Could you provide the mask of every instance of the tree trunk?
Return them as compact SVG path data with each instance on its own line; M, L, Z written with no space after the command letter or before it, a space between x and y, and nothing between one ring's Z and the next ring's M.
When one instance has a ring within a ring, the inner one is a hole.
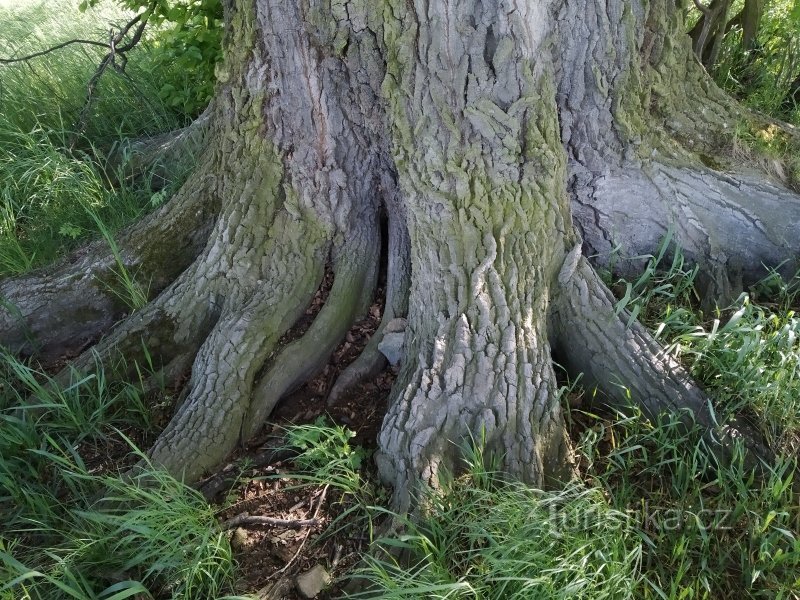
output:
M766 0L745 0L744 6L742 10L742 26L743 32L742 45L745 52L752 50L757 47L757 38L761 21L766 5Z
M394 485L397 506L409 507L418 480L435 485L442 467L457 471L469 440L482 440L507 471L538 486L570 476L569 449L550 349L575 370L587 371L611 399L621 379L652 416L663 410L692 408L710 431L718 426L707 417L707 399L677 363L665 356L642 328L625 328L612 299L583 256L596 255L601 264L617 245L630 254L653 252L668 229L704 269L710 293L720 298L759 276L763 265L797 267L800 203L798 197L749 165L738 164L720 153L730 146L737 119L752 119L714 86L694 58L673 0L589 0L586 3L464 1L422 2L226 1L226 62L218 68L218 90L209 119L207 147L195 178L165 208L177 215L218 214L211 228L200 228L197 219L178 219L171 236L206 233L207 243L191 264L159 255L146 264L132 239L149 230L153 247L172 243L151 229L122 238L125 260L175 280L146 306L115 326L95 348L101 357L121 353L134 356L143 342L171 374L193 365L185 401L149 453L153 461L194 481L257 431L279 399L322 367L350 326L367 308L375 288L381 247L389 253L385 325L395 316L407 316L402 366L380 436L380 471ZM68 277L36 276L54 295L49 301L32 300L17 280L2 284L7 303L16 305L0 342L27 349L22 331L50 353L65 348L65 335L47 336L47 310L55 321L65 313L55 294L60 290L83 294ZM334 388L333 401L347 386L382 366L376 343L383 329ZM303 336L291 332L330 268L335 281L318 316ZM108 327L119 311L98 301L93 331ZM85 288L91 288L99 272L80 266ZM381 240L381 214L388 220L389 241ZM703 166L702 155L715 155L714 168ZM90 367L91 354L76 359L78 367Z

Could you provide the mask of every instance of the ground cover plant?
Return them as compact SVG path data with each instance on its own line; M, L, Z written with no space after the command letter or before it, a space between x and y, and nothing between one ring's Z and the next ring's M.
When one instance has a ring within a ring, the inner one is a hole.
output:
M678 30L653 43L654 33L678 25L678 14L655 0L647 5L648 62L633 81L592 70L595 95L568 93L548 78L566 70L547 64L537 84L513 102L498 96L459 112L439 98L412 124L403 118L419 108L396 99L380 127L364 126L351 147L358 160L308 175L297 157L317 155L303 140L325 140L338 150L352 131L299 136L271 145L257 137L265 113L301 115L307 98L300 91L287 112L280 94L291 86L289 61L315 53L281 53L269 20L248 21L250 4L236 1L235 26L222 53L222 4L216 0L95 2L0 4L0 58L22 57L75 37L104 41L139 13L148 25L123 69L108 68L87 100L87 87L106 49L77 43L25 61L0 65L0 286L2 340L12 340L0 354L0 599L296 598L298 576L323 566L333 579L319 597L388 598L800 598L800 510L796 478L800 438L800 279L796 258L746 265L746 286L726 280L725 294L707 295L709 254L682 230L630 238L657 240L629 260L613 226L567 205L521 205L501 217L478 206L490 187L493 206L534 193L547 173L555 183L541 198L566 197L563 180L579 187L598 150L579 125L596 108L557 104L569 95L615 107L607 127L633 143L623 151L627 177L655 155L651 181L717 182L692 197L712 208L749 208L778 194L790 222L799 169L795 131L775 119L798 120L793 78L800 63L797 2L766 1L756 46L745 46L745 27L735 16L753 2L733 1L720 45L697 54L719 85L762 115L731 108L693 63L678 74L686 97L706 97L722 115L716 124L701 123L702 110L677 110L670 99ZM469 372L467 357L480 354L465 341L458 353L445 350L473 335L513 346L530 319L509 314L535 305L522 280L545 266L498 263L511 257L546 256L509 228L541 208L554 223L573 209L589 246L554 241L567 255L547 267L563 289L547 298L575 328L597 305L575 308L583 283L602 307L580 339L556 335L560 353L540 357L543 365L601 338L593 356L612 354L628 331L659 344L640 345L634 378L666 357L695 379L700 415L684 410L647 418L625 379L594 387L579 373L545 366L543 387L575 450L562 486L523 483L508 472L517 445L499 449L488 427L409 446L440 445L442 462L431 461L428 481L385 487L375 466L411 464L418 455L397 458L376 442L385 415L399 419L396 382L425 381L427 393L448 394L460 415L471 413L457 402L481 402L490 379L507 391L531 380L533 364ZM168 343L181 335L141 330L174 304L149 304L172 280L150 272L126 243L133 222L152 211L166 223L193 222L212 242L173 235L192 256L173 275L260 264L250 248L213 250L229 230L211 230L222 202L231 231L250 231L237 215L277 216L269 232L288 235L263 262L283 278L278 249L295 248L297 297L276 326L256 300L276 289L260 271L215 277L212 291L183 278L172 289L197 291L189 310L177 311L186 347ZM364 64L358 90L403 95L434 54L402 50L439 21L404 17L402 3L389 2L381 13L352 6L326 20L327 4L294 29L312 37L326 66ZM163 444L173 410L216 395L202 386L226 374L238 382L221 395L229 400L262 376L261 399L280 388L272 416L241 420L253 430L223 461L188 474ZM100 294L115 308L108 322L133 315L93 350L88 347L108 332L76 321L55 354L39 355L28 330L14 338L25 309L24 293L14 295L14 276L59 273L95 252L103 253L106 272L86 270L84 296ZM130 171L129 148L210 122L216 134L198 177L156 164ZM441 335L406 342L408 361L438 348L429 372L409 363L386 367L376 343L409 329L408 316L423 333L439 287L454 295L436 319ZM430 253L409 233L394 200L427 197L434 190L440 202L435 211L410 203L415 226L433 239L445 229L426 220L446 213L451 200L470 226ZM475 29L486 49L470 58L478 79L514 78L511 39L468 19L459 24L459 35ZM736 441L730 456L721 457L708 430L736 418L772 453L757 472L746 467L747 445ZM474 130L496 146L465 145L441 167L457 180L425 175L431 146ZM215 363L205 340L230 340L243 322L258 334L236 338L243 364ZM418 282L409 297L410 278L449 254L478 261L468 276L443 263L433 285ZM535 161L499 187L472 162L491 155L510 169ZM261 51L278 58L264 99L241 82L268 72ZM346 114L364 98L327 96L326 114ZM386 126L406 154L394 155L370 135ZM168 202L184 181L191 208L175 216ZM702 2L679 6L689 30L701 21ZM737 258L761 234L768 226L723 251ZM387 172L354 179L348 169L388 166ZM454 300L465 289L484 303L464 309ZM195 350L202 345L209 369L191 372ZM335 207L320 208L331 189L348 191ZM565 57L585 45L560 32ZM744 192L730 201L717 194L726 184ZM563 23L583 23L582 16L567 5ZM633 195L639 203L661 192L644 187ZM546 106L533 103L518 124L519 107L541 96ZM243 212L235 201L245 198L259 208ZM615 247L590 257L591 244ZM348 181L371 182L365 189L348 189ZM148 449L161 441L161 462ZM366 58L389 48L386 61ZM383 107L377 93L368 114ZM602 176L622 186L611 168ZM653 113L667 122L643 124Z

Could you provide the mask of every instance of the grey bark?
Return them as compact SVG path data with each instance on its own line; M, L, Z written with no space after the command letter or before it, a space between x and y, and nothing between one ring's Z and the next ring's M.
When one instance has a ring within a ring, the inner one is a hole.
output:
M195 358L187 398L151 451L152 461L193 481L218 463L241 439L254 434L280 396L318 368L371 298L377 265L377 225L382 142L375 136L382 124L361 107L376 103L370 81L359 81L358 76L369 76L372 65L361 60L351 69L340 60L332 60L316 50L325 30L307 36L306 15L299 6L286 7L282 2L265 1L230 12L231 35L238 36L247 59L239 63L230 60L221 70L222 91L217 97L220 109L236 116L247 112L249 123L243 145L241 125L230 129L236 165L221 169L222 174L237 170L240 182L226 186L227 202L207 248L186 283L205 281L211 287L199 293L212 298L219 316ZM306 335L274 356L280 339L304 310L321 280L323 264L331 255L335 270L334 292ZM198 291L175 293L179 305L189 300L196 310ZM249 58L247 44L255 44L255 57ZM243 169L242 158L256 162ZM279 38L270 34L271 30L284 32Z
M783 183L765 173L758 163L735 155L733 133L739 124L759 121L723 94L692 58L689 38L681 34L682 26L671 3L659 0L649 4L647 9L635 2L627 12L622 2L589 2L582 6L567 3L560 8L558 23L558 102L563 141L569 157L569 180L573 219L584 242L584 253L598 266L614 265L621 275L630 276L641 270L643 261L625 259L653 253L670 228L689 259L701 266L709 299L724 305L746 286L768 275L767 269L780 266L784 275L793 274L800 265L800 198ZM570 25L583 19L596 24L593 43L585 44L585 32Z
M558 133L552 63L546 52L549 29L544 7L528 4L512 7L500 2L461 2L435 11L418 6L396 7L393 16L413 38L389 37L386 51L397 58L389 67L393 108L389 115L400 186L408 213L412 271L405 364L390 399L390 407L379 438L378 464L385 479L393 484L398 506L408 508L418 478L435 487L442 471L459 472L464 445L486 443L486 452L497 454L508 472L537 485L568 470L568 444L558 399L545 322L551 277L563 258L563 246L572 238L565 184L565 163Z
M405 220L403 204L399 201L394 173L386 173L384 177L384 189L393 191L386 196L388 209L387 272L386 292L381 323L358 358L342 371L328 394L327 405L335 405L351 389L360 382L371 379L380 373L386 366L387 360L379 348L389 323L396 319L406 317L408 309L408 295L411 275L410 254L410 242Z
M708 400L641 327L626 330L609 316L611 297L582 257L594 253L600 261L620 242L628 253L653 253L668 227L709 277L711 291L720 298L758 275L759 261L796 263L798 197L742 165L724 172L701 167L698 153L721 147L736 119L748 117L714 86L695 61L673 0L591 0L581 3L514 1L291 3L274 0L230 0L226 6L226 53L209 126L210 146L203 167L165 211L193 215L190 202L220 207L202 252L152 303L117 326L97 346L101 358L149 345L168 372L193 366L184 402L150 452L153 462L194 481L257 430L279 398L317 370L372 297L378 260L380 210L389 216L389 276L384 327L396 316L406 316L405 353L380 436L378 461L383 477L394 486L398 507L411 506L417 480L435 486L442 469L459 471L465 443L484 443L512 474L539 486L570 476L569 450L550 349L557 343L567 364L599 379L598 363L619 374L650 415L685 407L701 410ZM328 261L336 274L327 302L306 333L286 346L280 343L316 293ZM346 387L380 366L380 332L334 389L333 402ZM21 314L34 336L47 340L46 302ZM13 327L0 338L24 347ZM104 330L114 316L99 316L92 330ZM210 182L201 196L190 193L200 181ZM75 364L88 368L93 356L86 353ZM51 297L54 314L67 310ZM18 282L3 282L22 297Z
M19 278L0 281L0 343L13 352L37 355L46 361L70 355L92 343L131 309L119 298L120 284L114 271L119 267L106 241L102 240L76 252L58 264ZM201 174L182 189L176 199L119 235L117 241L125 268L152 297L159 292L188 267L203 248L219 208L215 195L210 190L214 180Z
M576 194L573 209L575 221L583 236L586 254L598 257L594 263L607 265L613 262L620 275L631 276L642 267L642 261L625 259L652 253L670 229L674 232L677 242L689 260L704 266L705 297L718 300L723 307L749 285L768 275L768 268L778 267L785 276L793 275L800 267L800 203L796 194L756 173L730 173L715 171L700 164L693 166L653 162L640 166L632 165L597 175Z

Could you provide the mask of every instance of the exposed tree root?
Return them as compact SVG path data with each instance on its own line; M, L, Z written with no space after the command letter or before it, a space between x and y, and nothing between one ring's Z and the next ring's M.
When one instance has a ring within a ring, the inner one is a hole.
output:
M688 425L697 423L708 431L706 438L711 448L719 450L720 458L730 459L735 439L743 439L749 451L746 461L747 468L761 468L760 459L770 459L770 453L760 441L757 432L745 430L742 424L718 422L709 399L682 366L637 322L627 324L627 313L615 314L615 300L576 246L568 256L559 275L560 293L552 313L554 333L560 358L571 375L582 374L587 385L595 387L604 401L623 411L634 403L640 405L646 417L654 420L662 413L683 414Z
M377 278L377 258L379 251L376 223L372 234L359 243L352 239L348 240L334 269L335 276L333 286L324 305L305 334L282 349L255 387L251 403L242 422L240 438L243 442L251 438L264 423L277 402L285 395L309 379L324 366L355 320L368 309Z
M26 354L35 353L45 361L72 354L105 332L130 309L121 299L117 260L105 241L99 241L78 251L59 264L23 277L0 281L0 342L11 351ZM219 208L219 201L210 189L214 178L199 176L188 182L170 202L121 234L117 240L124 268L152 298L176 278L199 254L207 240Z
M328 394L327 402L331 407L351 389L360 383L374 377L386 367L388 361L378 349L386 325L394 318L406 316L408 308L408 295L410 283L410 243L405 223L396 207L389 212L388 235L388 256L386 294L384 309L381 322L377 329L360 355L342 371Z
M243 306L232 306L224 312L200 348L194 363L187 397L150 452L151 461L174 473L182 473L187 481L195 481L207 470L217 465L238 444L242 421L249 405L257 373L282 336L300 316L313 295L322 275L313 247L307 256L286 264L285 278L278 287L266 285L255 293Z
M676 242L690 261L701 266L704 298L725 305L735 298L746 286L766 276L769 268L780 267L781 274L792 275L800 266L800 198L794 193L755 174L727 173L696 165L692 167L655 163L618 169L573 186L573 217L583 236L586 255L595 257L592 262L613 266L623 276L635 276L642 268L642 259L626 261L624 257L654 254L668 230L672 230Z
M182 173L191 168L202 150L209 133L213 106L209 106L201 115L186 127L149 138L126 140L114 148L107 159L105 170L115 183L121 183L120 178L129 181L147 175L151 177L151 184L156 190L172 181L176 173Z

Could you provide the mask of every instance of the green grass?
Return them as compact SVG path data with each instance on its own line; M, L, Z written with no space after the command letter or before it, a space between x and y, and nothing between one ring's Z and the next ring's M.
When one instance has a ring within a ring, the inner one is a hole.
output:
M74 131L86 99L86 87L101 58L103 49L85 46L71 46L24 63L0 66L0 277L19 274L51 261L86 240L98 235L96 217L112 232L128 224L163 199L144 177L133 184L111 185L117 178L103 168L108 154L122 138L149 135L179 127L182 118L157 100L159 87L166 74L158 65L156 49L146 41L132 52L124 77L110 68L100 81L85 132ZM103 40L110 24L122 24L129 16L109 2L101 9L78 13L76 1L36 2L21 8L0 7L0 57L21 56L72 38Z
M796 460L778 460L766 481L760 483L742 467L741 454L730 464L721 464L704 443L699 427L687 431L676 414L653 424L637 416L611 420L596 418L593 425L584 432L580 448L586 475L602 489L612 508L631 514L644 545L642 566L644 578L636 594L636 598L796 598L800 590L800 514L791 486Z
M622 282L617 288L622 298L617 306L637 315L674 356L678 357L713 398L716 410L722 415L738 414L747 416L762 432L770 445L778 452L796 453L800 445L800 317L797 313L800 273L786 281L773 271L730 305L705 316L697 307L698 294L694 288L697 269L687 267L679 248L673 246L667 251L671 241L667 236L658 255L651 259L642 276L636 282Z
M656 598L800 598L800 500L792 490L800 438L800 324L796 312L800 278L796 275L786 281L774 271L729 306L705 316L698 308L695 284L696 269L687 267L679 248L672 246L669 235L640 278L632 282L618 281L619 305L637 315L706 388L720 420L732 414L745 416L758 427L778 456L766 481L759 481L742 467L741 460L721 465L702 441L699 428L687 432L675 414L653 425L638 416L611 418L583 414L592 424L583 434L581 449L586 475L603 489L613 507L636 513L645 547L643 564L646 586L638 596Z
M0 590L0 598L54 599L126 598L137 592L140 598L219 598L232 588L233 562L227 536L219 529L214 511L199 493L152 466L119 429L151 430L148 405L140 384L109 384L100 367L93 376L77 377L65 387L6 354L0 363ZM94 444L102 449L109 437L127 443L134 458L142 464L142 471L126 477L87 465L83 457ZM149 376L148 369L142 369L143 377Z
M4 117L18 130L25 132L38 128L56 135L70 134L85 104L87 84L104 54L104 48L81 45L73 45L29 61L0 67L0 103ZM130 54L124 77L110 68L100 80L84 139L102 143L111 143L120 137L154 134L174 128L177 123L175 114L156 101L162 73L152 71L157 50L147 39ZM110 27L120 28L133 14L122 10L112 2L103 2L96 8L80 14L77 1L69 0L40 1L23 6L0 6L0 56L7 58L22 56L48 48L57 43L77 38L106 42Z
M320 419L313 424L288 427L287 445L300 453L293 461L294 468L280 476L302 481L306 485L327 486L339 493L340 517L334 520L324 535L332 535L347 530L356 534L367 531L373 549L361 567L350 575L369 589L346 597L393 598L572 598L631 598L640 581L641 544L627 515L610 508L599 489L575 484L555 493L545 492L505 479L491 464L478 443L468 449L469 472L454 479L443 473L441 490L424 492L418 503L425 507L415 519L385 509L386 493L365 478L363 449L349 445L354 432ZM391 522L396 533L376 538L376 528Z
M369 590L352 596L387 599L399 598L544 599L569 598L603 599L634 598L640 576L641 545L626 515L611 508L598 490L576 485L549 494L520 483L504 481L500 475L480 469L446 484L441 493L431 494L424 499L428 510L420 519L395 518L404 526L401 534L377 540L378 549L366 559L367 565L354 575L369 583Z

